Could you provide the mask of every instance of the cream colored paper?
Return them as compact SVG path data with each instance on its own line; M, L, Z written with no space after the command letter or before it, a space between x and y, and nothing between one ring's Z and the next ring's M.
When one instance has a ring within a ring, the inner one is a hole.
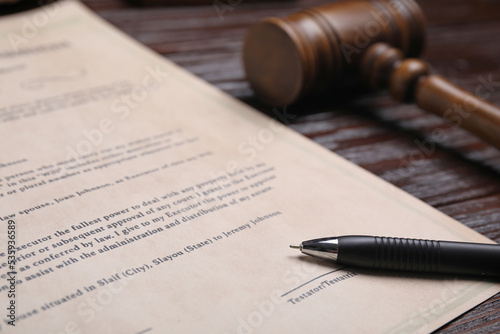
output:
M498 285L475 281L365 272L307 259L287 247L291 243L330 235L361 234L456 240L488 241L487 239L391 185L379 179L228 96L134 42L73 1L64 1L43 9L0 21L0 135L0 177L1 239L0 260L2 320L7 314L7 231L8 219L15 221L18 247L16 302L18 319L14 328L1 321L0 333L302 333L306 332L365 333L427 332L435 329L498 291Z

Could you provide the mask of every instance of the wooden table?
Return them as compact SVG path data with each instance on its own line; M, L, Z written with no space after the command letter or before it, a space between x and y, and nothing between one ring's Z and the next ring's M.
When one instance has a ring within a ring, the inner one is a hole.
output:
M349 160L392 183L493 240L500 242L500 151L462 130L420 110L413 105L401 105L393 102L386 93L374 94L357 92L357 99L333 98L290 107L283 121L292 128ZM135 7L123 0L83 0L86 4L104 18L139 41L223 90L273 116L273 109L259 104L245 80L241 60L242 41L247 28L263 16L282 16L300 9L328 2L323 0L278 1L259 2L240 0L219 0L219 8L210 1L205 6L153 7ZM433 65L433 70L447 77L467 90L480 93L494 103L500 106L500 1L488 0L421 0L420 4L428 20L428 45L422 57ZM438 333L500 333L500 293L440 329Z

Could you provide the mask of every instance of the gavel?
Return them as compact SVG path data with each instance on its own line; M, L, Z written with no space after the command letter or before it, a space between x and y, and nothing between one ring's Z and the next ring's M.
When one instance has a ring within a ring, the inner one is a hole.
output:
M418 5L412 0L351 0L324 5L294 13L285 18L266 18L252 26L247 33L244 44L243 61L247 77L257 97L265 103L274 106L288 105L307 95L323 93L334 86L354 73L374 90L388 88L392 97L401 102L414 102L423 109L438 115L464 128L500 149L500 108L464 90L437 74L430 74L429 65L418 58L425 44L426 28L424 16Z

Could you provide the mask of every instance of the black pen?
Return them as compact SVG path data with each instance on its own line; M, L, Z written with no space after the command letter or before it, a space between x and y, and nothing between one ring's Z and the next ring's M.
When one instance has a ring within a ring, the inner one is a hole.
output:
M366 236L342 236L338 237L324 238L305 241L298 245L290 245L291 248L299 249L303 253L315 257L330 260L342 265L372 269L384 269L389 270L462 275L500 276L500 244L487 244L460 242L422 240L418 239L395 238Z

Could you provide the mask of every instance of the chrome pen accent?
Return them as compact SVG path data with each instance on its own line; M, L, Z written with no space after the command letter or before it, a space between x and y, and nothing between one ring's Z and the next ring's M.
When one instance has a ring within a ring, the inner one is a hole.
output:
M291 248L299 249L304 254L323 259L337 261L338 253L338 238L324 238L322 239L318 239L307 241L302 242L299 246L294 245L290 245Z

